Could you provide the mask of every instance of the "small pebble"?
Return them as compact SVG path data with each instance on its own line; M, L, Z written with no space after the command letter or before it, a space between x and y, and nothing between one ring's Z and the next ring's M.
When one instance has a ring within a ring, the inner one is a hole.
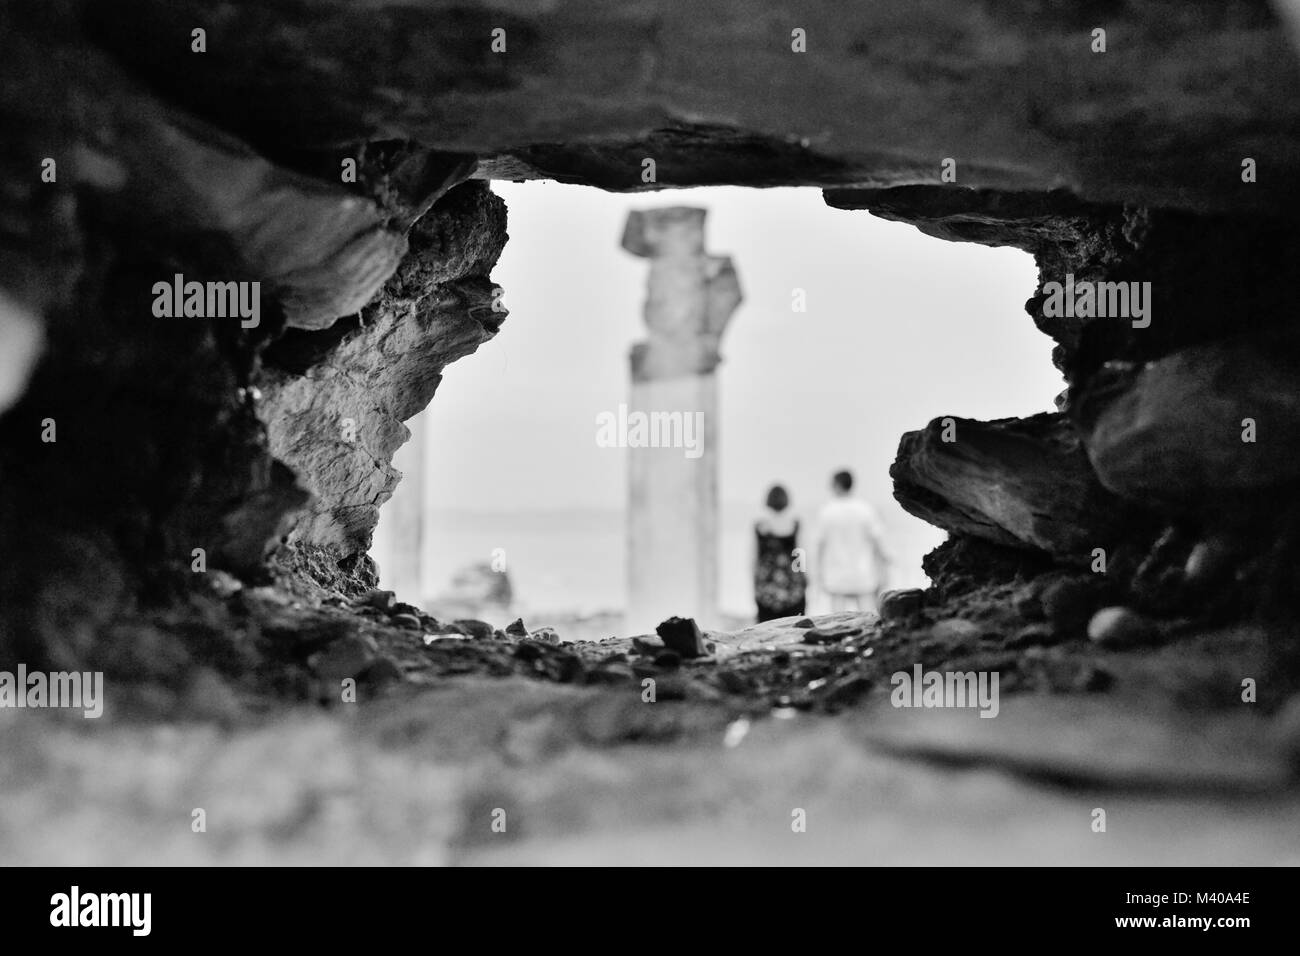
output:
M738 746L748 734L751 724L748 718L741 717L729 724L724 734L724 746L730 749Z
M357 636L343 638L334 642L326 649L311 656L308 660L308 664L320 678L331 681L357 677L361 673L375 660L376 653L373 641Z
M453 626L467 637L478 640L491 640L496 632L492 625L482 621L471 619L459 619L454 622Z
M1052 645L1058 642L1051 629L1042 624L1034 624L1023 628L1017 632L1008 645L1012 647L1028 647Z
M1128 608L1115 606L1103 608L1093 615L1087 627L1087 632L1090 639L1101 646L1109 648L1127 648L1152 643L1158 635L1156 629L1150 620Z
M217 569L207 571L207 582L220 597L227 598L243 589L243 583L227 572Z
M359 603L388 614L395 604L395 592L379 589L374 589L367 592L361 599Z
M879 614L882 621L894 621L907 619L919 613L923 605L925 591L920 589L890 590L881 595L879 606Z
M631 641L633 649L636 653L647 656L653 657L665 649L662 644L657 642L640 637L632 637Z
M847 625L816 627L807 631L803 638L802 642L806 644L828 644L837 643L851 637L857 636L864 633L864 628L859 625L848 624Z
M1012 599L1012 605L1019 616L1025 620L1034 621L1041 621L1044 617L1044 609L1040 594L1033 587L1026 587L1016 592Z
M671 617L657 626L655 630L666 647L677 652L684 658L694 658L708 655L710 651L696 622L691 618Z
M1231 565L1231 552L1226 542L1221 539L1214 538L1200 542L1194 546L1187 559L1184 570L1186 581L1192 584L1207 583L1222 577Z
M1054 629L1066 639L1075 639L1085 631L1093 614L1104 600L1101 583L1090 578L1070 577L1056 580L1046 586L1040 593L1040 597L1043 613Z

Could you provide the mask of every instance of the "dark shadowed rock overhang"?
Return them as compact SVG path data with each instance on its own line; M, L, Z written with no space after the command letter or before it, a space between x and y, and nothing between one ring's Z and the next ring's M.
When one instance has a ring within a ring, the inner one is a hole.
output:
M548 178L614 190L646 190L711 183L822 186L831 205L903 220L941 238L1022 247L1036 254L1041 277L1027 304L1028 317L1057 342L1055 358L1069 385L1057 429L1124 421L1128 382L1155 382L1162 373L1114 379L1115 363L1197 371L1173 357L1241 332L1269 336L1288 323L1300 144L1300 72L1270 5L1242 0L1072 3L1054 0L755 4L741 0L389 2L134 0L16 0L0 9L0 117L6 130L0 234L0 342L20 343L0 358L0 536L41 545L30 560L0 566L0 652L77 659L119 610L187 591L193 552L249 580L274 572L276 551L313 577L361 577L376 510L397 480L390 462L408 419L431 398L443 366L489 340L504 319L489 273L504 240L504 212L478 179ZM953 452L907 438L898 470L918 512L955 532L1052 551L1074 551L1093 516L1017 470L998 487L1023 499L1000 510L935 478ZM260 324L160 321L149 311L152 283L179 273L196 280L259 282L265 298ZM1151 282L1157 303L1150 327L1049 314L1044 287L1069 275L1084 281ZM1014 455L1053 459L1030 423L966 427L974 435L1015 434ZM969 450L987 484L1010 465L994 442ZM1128 490L1118 474L1094 428L1090 451L1115 491ZM1180 517L1144 493L1131 502L1157 519ZM1095 494L1075 454L1066 487ZM1273 485L1257 508L1279 507L1289 493ZM58 421L58 442L40 441L45 420ZM355 442L339 429L355 407Z

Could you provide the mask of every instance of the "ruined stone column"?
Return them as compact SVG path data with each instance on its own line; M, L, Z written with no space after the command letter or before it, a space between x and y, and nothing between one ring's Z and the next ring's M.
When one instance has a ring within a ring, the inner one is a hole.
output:
M646 632L671 615L695 617L702 626L712 626L717 614L718 499L717 488L718 437L716 367L720 361L719 344L728 320L743 297L731 259L704 252L704 208L670 207L630 212L621 245L632 254L651 259L644 316L649 335L631 348L631 391L628 406L628 592L627 625L632 633Z
M420 413L407 424L412 436L394 455L393 466L403 474L389 501L382 506L370 553L379 566L382 587L394 591L400 601L422 605L424 594L422 550L425 514L424 503L425 446L426 416Z

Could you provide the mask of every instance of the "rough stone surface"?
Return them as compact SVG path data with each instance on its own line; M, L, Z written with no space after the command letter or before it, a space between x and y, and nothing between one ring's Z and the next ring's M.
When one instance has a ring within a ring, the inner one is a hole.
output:
M486 157L499 178L547 177L620 189L643 188L641 159L656 156L658 184L805 183L880 185L939 182L943 157L956 157L961 185L1030 189L1073 188L1088 198L1154 205L1266 207L1298 189L1289 177L1265 177L1239 197L1224 194L1222 178L1235 177L1241 156L1267 156L1277 169L1296 164L1300 81L1285 35L1266 5L1245 0L1193 4L1163 0L1138 5L890 0L869 4L772 2L758 15L746 0L652 0L634 5L571 0L535 5L432 0L416 4L384 0L357 8L319 0L224 4L216 18L201 0L129 0L112 6L84 4L89 36L153 85L172 89L183 107L236 133L271 156L306 149L328 151L375 139L411 139L442 150ZM195 22L208 23L209 52L198 69L183 39ZM1111 40L1105 55L1092 52L1090 33L1103 18ZM486 40L495 26L507 30L508 53L493 56ZM807 30L808 53L791 52L793 26Z
M742 298L738 277L729 257L705 254L703 230L707 209L690 207L669 207L630 211L621 244L628 252L651 260L643 315L649 337L634 346L631 359L634 382L712 373L721 360L720 343L727 324Z
M1088 635L1091 640L1103 646L1118 649L1129 648L1149 643L1156 639L1157 633L1149 620L1127 608L1121 607L1107 607L1095 612L1088 625Z
M925 591L920 589L888 590L880 596L879 605L879 612L881 619L886 621L897 620L904 620L918 613L925 603Z
M354 318L342 319L324 333L289 333L269 349L258 382L262 395L257 412L266 424L271 451L294 469L316 497L309 511L296 526L289 542L336 548L341 557L367 550L380 506L387 500L401 475L391 465L392 456L410 434L403 422L425 407L440 383L442 369L495 335L507 315L487 277L505 242L505 205L478 182L455 188L415 224L410 237L411 251L377 297Z
M1084 635L1096 611L1107 600L1109 588L1105 579L1090 574L1052 578L1039 591L1038 598L1043 616L1051 626L1053 632L1068 639L1076 639Z
M202 585L202 567L264 581L273 555L288 576L312 570L331 588L356 574L370 529L345 518L373 506L395 479L385 460L346 477L313 471L328 435L268 438L260 402L271 402L280 425L282 404L309 414L335 395L285 396L278 386L291 361L261 363L274 340L280 359L304 338L320 345L307 364L321 362L345 336L335 320L369 310L377 342L403 340L417 358L463 354L487 336L477 308L487 294L486 272L504 240L501 205L475 183L457 200L484 207L478 216L462 207L422 228L409 255L407 233L432 204L469 173L474 162L395 148L363 150L357 185L341 183L336 159L328 176L298 158L272 157L143 82L87 36L96 30L90 6L57 2L8 4L0 14L4 125L15 132L5 163L4 224L0 231L0 280L7 290L0 321L7 346L0 383L11 389L25 385L0 422L0 534L6 541L42 542L0 569L0 659L75 665L118 615L176 601ZM238 318L164 318L153 315L153 285L180 273L188 280L259 282L259 323L243 329ZM397 446L401 425L432 392L417 375L408 398L388 399L358 416L381 456ZM425 307L424 329L470 321L474 329L439 346L417 347L420 301L432 286L436 307ZM349 370L366 384L360 372L375 360L354 355ZM39 179L46 157L57 163L54 182ZM285 555L281 544L292 533L301 556ZM41 441L47 420L57 427L57 441Z
M0 484L0 662L102 670L113 690L103 722L14 709L0 714L0 857L38 863L603 862L1015 862L1069 859L1092 863L1294 862L1300 746L1294 569L1300 558L1293 355L1274 338L1293 324L1300 74L1269 4L1242 0L1087 3L975 0L833 2L518 0L260 0L12 0L0 12ZM517 615L465 608L437 616L371 596L377 575L364 550L407 419L431 398L443 365L488 340L501 323L488 273L504 239L502 209L478 179L542 177L624 191L713 183L826 186L826 202L908 223L943 239L1028 248L1040 267L1024 318L1051 337L1068 386L1056 416L959 426L950 446L929 429L907 436L896 468L900 501L953 534L923 562L934 586L884 616L833 615L688 636L689 655L648 640L574 638L571 626L497 629ZM1004 708L996 721L966 711L902 712L886 705L892 674L917 667L998 673ZM261 324L153 320L149 290L173 274L262 284ZM1046 315L1045 286L1065 277L1153 283L1153 324ZM1124 840L1099 840L1078 822L1081 793L1124 820ZM194 841L175 809L203 804L221 817L223 839ZM793 845L771 810L798 805L820 823ZM505 842L479 824L496 805L516 808ZM1257 705L1241 706L1241 675L1267 675ZM359 705L339 711L339 681L355 676ZM1257 418L1257 443L1238 445L1242 417ZM1105 572L1071 569L1100 546ZM1104 21L1110 49L1093 54L1090 31ZM508 30L509 54L489 51L492 28ZM208 30L208 53L188 49L195 24ZM807 31L808 53L790 51L794 26ZM1242 158L1258 161L1258 182L1241 181ZM1101 490L1092 465L1137 511ZM1103 644L1085 638L1103 605Z
M926 562L936 584L917 617L983 615L993 598L1042 606L1033 579L1104 547L1115 591L1146 615L1228 614L1255 600L1280 609L1300 545L1300 510L1294 503L1291 353L1269 345L1292 321L1290 272L1300 247L1291 217L1300 181L1284 173L1300 160L1300 71L1269 5L1249 2L1113 4L917 2L767 4L760 15L739 0L629 5L563 0L541 5L382 0L357 8L324 0L205 4L196 0L46 0L0 8L0 104L9 146L0 159L0 407L0 538L41 544L0 567L0 657L75 663L117 648L125 665L165 627L184 634L174 671L224 633L231 649L268 636L315 652L377 610L347 606L376 582L364 553L376 513L397 480L390 456L437 387L442 367L491 338L503 319L488 274L504 240L503 210L479 179L545 177L623 191L715 183L821 185L831 206L872 211L947 239L1028 248L1040 266L1025 312L1057 345L1054 358L1069 383L1058 415L980 424L957 418L958 441L940 443L935 425L905 437L894 470L900 502L955 535ZM260 326L153 318L151 285L180 271L188 277L262 283ZM1045 285L1064 278L1153 283L1153 324L1046 315ZM1199 599L1186 567L1194 543L1220 539L1233 560ZM305 622L254 586L271 581L287 601L325 600L352 624ZM1225 414L1258 420L1257 443L1234 445L1215 428ZM1092 53L1090 32L1100 17L1110 32L1107 53ZM510 52L495 56L483 38L505 27ZM189 52L195 22L207 29L208 53ZM792 27L807 30L808 54L791 51ZM44 420L58 421L58 442L38 442ZM58 160L57 182L38 179L44 158ZM1242 158L1258 161L1258 182L1241 180ZM1078 673L1061 680L1088 686L1103 678Z
M911 513L948 530L977 536L999 545L1034 548L1064 558L1085 556L1095 547L1107 545L1123 526L1123 514L1116 501L1098 484L1071 426L1060 414L1042 414L1026 420L1007 419L984 423L954 417L951 430L942 418L931 422L924 431L905 433L890 473L895 482L895 498ZM955 440L944 441L945 433Z
M693 619L672 617L657 626L656 631L666 647L684 658L693 658L706 656L709 652L699 627Z
M1300 340L1291 336L1243 337L1188 348L1141 367L1115 368L1109 381L1095 383L1080 412L1088 455L1102 484L1119 495L1153 504L1192 504L1215 506L1222 494L1279 485L1300 477Z

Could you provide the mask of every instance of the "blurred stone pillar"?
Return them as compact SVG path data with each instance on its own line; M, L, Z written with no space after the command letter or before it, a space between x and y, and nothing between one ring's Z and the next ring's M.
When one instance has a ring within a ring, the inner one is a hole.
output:
M424 599L423 552L426 414L420 413L407 423L412 437L394 454L393 467L403 475L390 498L380 509L380 519L376 528L370 553L379 567L381 587L394 591L400 601L422 606Z
M682 206L630 212L621 244L628 252L651 260L643 317L649 334L631 350L631 389L627 412L630 422L637 413L668 416L660 421L682 423L673 433L698 440L698 447L628 447L628 590L627 627L631 633L647 632L670 615L693 617L704 627L715 625L718 605L718 400L715 370L720 361L719 346L724 329L742 297L737 276L729 257L708 255L704 249L705 209Z

